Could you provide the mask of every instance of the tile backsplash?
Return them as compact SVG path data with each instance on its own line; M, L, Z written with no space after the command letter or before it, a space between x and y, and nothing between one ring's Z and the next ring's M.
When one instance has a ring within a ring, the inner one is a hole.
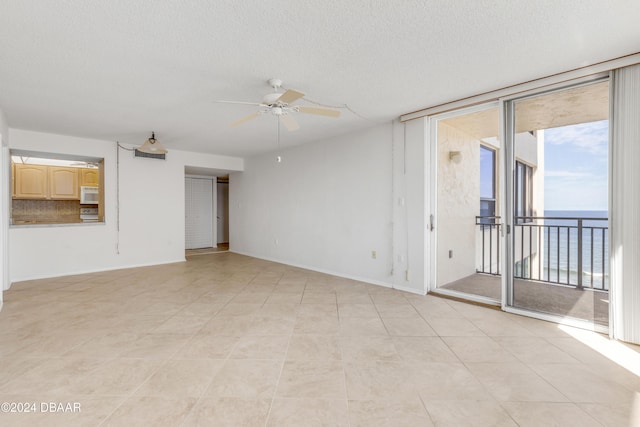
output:
M30 220L58 222L79 222L79 214L80 204L79 200L22 200L14 199L12 202L12 217L14 221Z

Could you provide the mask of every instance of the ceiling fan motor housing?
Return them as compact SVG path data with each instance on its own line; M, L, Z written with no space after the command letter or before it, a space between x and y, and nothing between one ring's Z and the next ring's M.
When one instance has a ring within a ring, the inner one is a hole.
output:
M269 105L270 106L275 104L280 96L283 95L280 93L269 93L263 97L263 104Z

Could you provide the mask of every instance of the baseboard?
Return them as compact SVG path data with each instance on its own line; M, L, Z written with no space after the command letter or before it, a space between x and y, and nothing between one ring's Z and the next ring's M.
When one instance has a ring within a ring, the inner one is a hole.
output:
M154 266L177 263L186 262L186 258L182 258L175 260L170 260L161 262L157 262L116 266L99 269L81 270L62 273L64 274L42 275L37 275L14 279L10 281L8 290L10 289L12 284L25 281L47 279L51 279L59 277L71 276L76 275L98 273L102 272L126 269L133 268Z
M395 285L397 286L393 286L393 289L399 290L405 292L411 293L424 296L425 294L426 296L427 292L423 290L420 290L413 288L399 286Z
M392 289L419 295L425 295L425 292L413 288L398 286L388 282L375 280L334 271L297 263L293 263L283 260L230 249L229 252L290 266L295 267L343 278ZM13 283L32 280L49 279L60 277L103 272L133 268L154 266L182 262L186 262L186 258L161 262L126 265L100 269L82 270L51 275L37 275L20 278L10 281L9 290Z
M343 278L383 287L421 295L425 295L426 293L411 288L396 286L391 283L352 275L302 264L294 263L283 260L270 257L266 257L242 251L232 250L230 248L229 252L277 263L293 267L300 268L321 273Z

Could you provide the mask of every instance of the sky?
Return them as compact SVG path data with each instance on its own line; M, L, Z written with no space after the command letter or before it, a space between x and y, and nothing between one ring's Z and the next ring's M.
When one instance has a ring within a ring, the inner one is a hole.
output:
M607 210L608 202L608 120L555 128L551 128L544 131L545 142L544 149L545 174L544 183L545 190L544 201L544 210Z

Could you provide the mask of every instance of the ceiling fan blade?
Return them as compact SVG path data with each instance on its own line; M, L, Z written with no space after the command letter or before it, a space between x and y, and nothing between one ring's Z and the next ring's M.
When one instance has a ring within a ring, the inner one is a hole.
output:
M238 104L249 105L253 105L262 106L264 105L260 103L251 102L235 101L217 100L212 101L215 103Z
M252 114L234 122L230 124L231 127L235 127L244 123L250 120L257 118L259 115L259 113L257 112Z
M281 95L277 100L283 103L289 104L303 97L304 97L304 93L299 92L295 90L289 89Z
M319 115L336 118L340 116L340 111L329 109L303 106L299 106L298 109L299 112L303 113Z
M284 114L284 115L279 116L288 131L294 131L299 129L300 128L298 123L297 122L292 116L288 114Z

